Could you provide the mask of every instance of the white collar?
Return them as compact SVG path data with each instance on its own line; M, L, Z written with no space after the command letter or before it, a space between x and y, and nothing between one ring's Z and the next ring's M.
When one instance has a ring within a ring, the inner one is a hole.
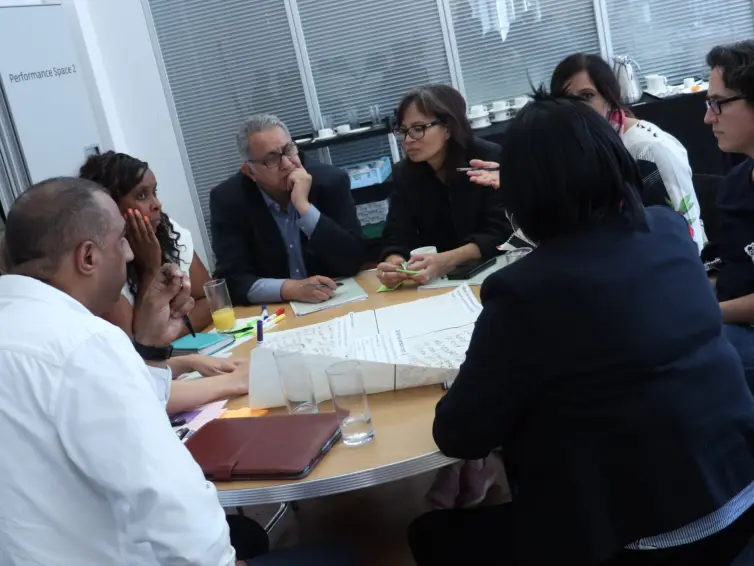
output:
M0 300L6 297L22 298L36 300L48 303L62 303L74 310L94 316L84 305L69 295L58 289L46 283L30 277L18 275L4 275L0 277Z

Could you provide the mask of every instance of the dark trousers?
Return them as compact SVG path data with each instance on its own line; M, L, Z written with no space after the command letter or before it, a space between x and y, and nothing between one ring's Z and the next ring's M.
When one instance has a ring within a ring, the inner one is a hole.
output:
M409 544L418 566L459 562L484 561L488 564L497 564L509 566L521 566L529 563L516 547L513 525L514 517L513 504L489 507L433 511L420 517L412 523L409 529ZM562 555L557 563L572 566L754 566L754 507L728 528L712 536L692 544L661 550L624 550L608 562L600 565L573 564ZM542 544L547 545L547 540L543 539Z
M341 547L327 544L307 544L273 551L268 554L247 561L248 566L359 566L360 562L348 550Z

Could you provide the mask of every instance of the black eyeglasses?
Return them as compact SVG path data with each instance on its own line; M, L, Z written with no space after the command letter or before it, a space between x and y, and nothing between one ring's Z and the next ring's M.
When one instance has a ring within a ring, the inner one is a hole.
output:
M419 140L424 137L427 129L433 126L441 124L440 120L436 119L426 124L420 124L414 125L408 128L397 128L393 129L393 133L399 141L404 141L408 136L415 140Z
M248 160L249 163L256 164L262 164L266 167L271 169L279 167L283 156L290 158L297 156L299 152L297 146L294 142L290 142L283 147L281 152L277 152L269 154L262 160Z
M722 106L727 103L736 101L741 100L748 99L747 95L739 95L731 97L722 99L706 99L706 105L708 109L712 110L713 114L717 115L721 115L722 111Z

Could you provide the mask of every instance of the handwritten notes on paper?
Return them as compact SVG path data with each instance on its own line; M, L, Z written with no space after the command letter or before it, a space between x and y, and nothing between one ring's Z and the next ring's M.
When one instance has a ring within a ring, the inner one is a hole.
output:
M412 364L427 367L447 369L458 369L464 360L474 327L473 324L437 332L408 340L408 345L410 352L409 359Z
M330 394L325 371L330 365L344 359L360 361L367 393L373 393L436 384L453 380L465 357L476 319L483 308L467 284L450 292L437 296L376 310L353 313L322 323L291 330L270 332L265 335L264 347L252 351L250 373L250 406L257 408L280 406L283 402L272 350L303 344L318 401L329 399Z
M404 362L410 355L405 342L402 337L400 331L396 330L388 334L382 334L360 339L352 343L346 356L350 359L386 363L392 364Z

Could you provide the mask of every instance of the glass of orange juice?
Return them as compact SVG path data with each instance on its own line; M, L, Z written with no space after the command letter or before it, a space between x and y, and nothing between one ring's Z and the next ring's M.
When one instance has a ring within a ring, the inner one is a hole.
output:
M232 329L236 323L236 319L225 279L217 279L211 280L204 284L203 288L208 301L213 321L215 328L219 331Z

